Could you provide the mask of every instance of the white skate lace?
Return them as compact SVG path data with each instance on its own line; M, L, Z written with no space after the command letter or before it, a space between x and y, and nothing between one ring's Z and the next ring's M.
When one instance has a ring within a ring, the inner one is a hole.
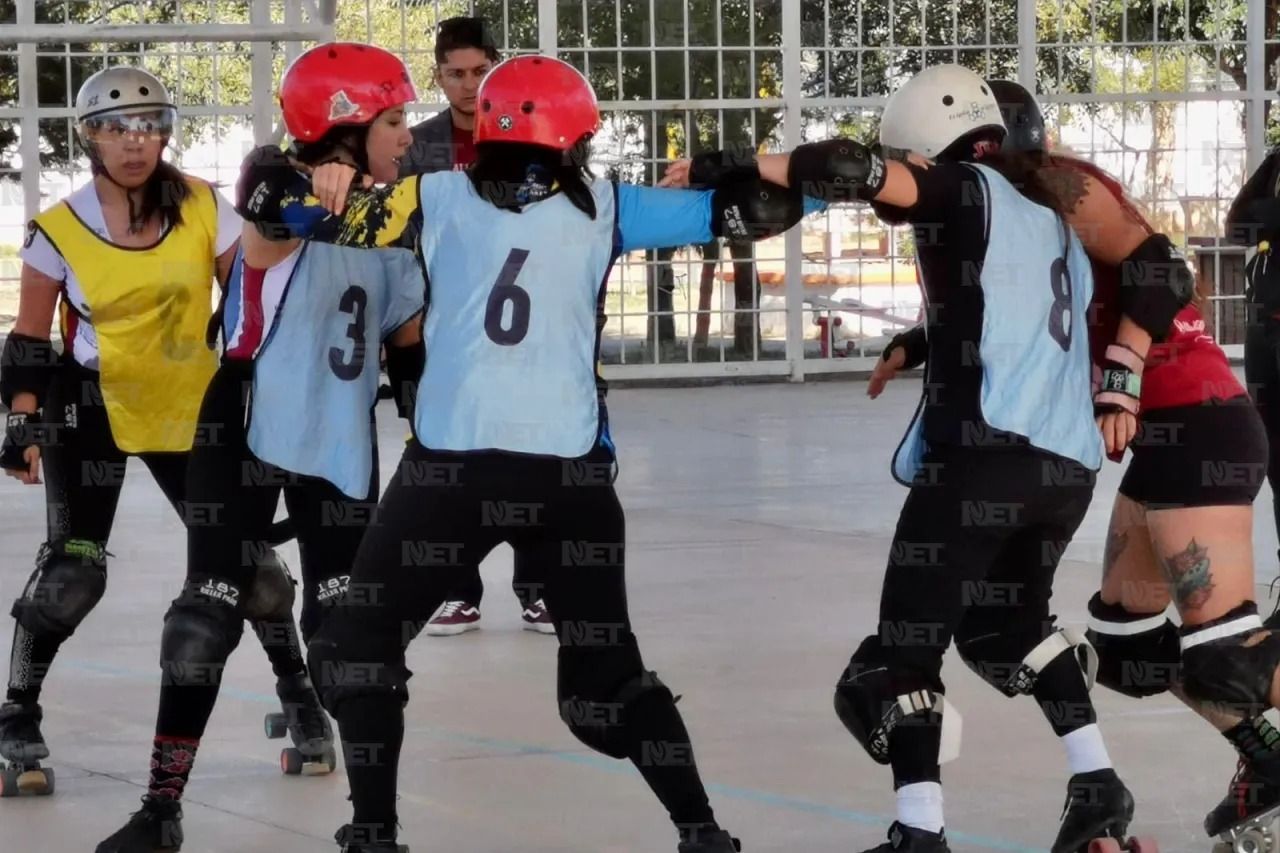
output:
M465 606L465 602L459 601L452 601L446 603L443 608L437 619L442 619L454 616Z

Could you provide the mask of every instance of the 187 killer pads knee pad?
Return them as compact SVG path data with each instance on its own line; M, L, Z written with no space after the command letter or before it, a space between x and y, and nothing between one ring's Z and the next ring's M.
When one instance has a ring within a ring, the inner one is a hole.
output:
M941 740L937 762L941 765L953 760L959 755L962 727L961 715L947 701L941 691L926 685L924 679L900 666L868 659L864 652L868 645L865 641L852 658L837 684L834 697L834 708L837 716L857 741L878 764L886 765L890 763L889 751L890 735L896 726L913 723L908 718L941 715Z
M1218 619L1196 626L1184 626L1180 629L1182 654L1182 687L1189 697L1235 715L1250 718L1271 707L1270 697L1273 679L1280 662L1280 633L1272 633L1259 641L1252 642L1253 636L1263 630L1255 602L1247 601Z

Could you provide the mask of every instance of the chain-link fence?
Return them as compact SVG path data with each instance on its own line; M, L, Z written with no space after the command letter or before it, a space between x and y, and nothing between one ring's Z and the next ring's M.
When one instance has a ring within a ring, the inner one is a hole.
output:
M1057 141L1115 173L1165 230L1190 249L1214 293L1213 327L1231 350L1242 340L1242 253L1217 245L1226 206L1279 127L1268 110L1280 56L1277 20L1262 0L1015 0L487 0L320 0L0 0L0 333L12 323L17 304L18 250L26 218L90 179L74 140L71 107L78 84L104 64L140 62L166 80L184 116L171 155L188 172L229 186L247 148L280 132L275 92L286 61L317 41L331 38L372 42L404 56L420 91L415 120L445 106L433 76L435 23L458 14L480 14L500 33L504 53L551 52L581 68L595 86L607 119L595 148L596 173L641 183L655 182L669 160L737 141L776 151L837 133L873 138L884 98L902 79L926 65L958 61L988 76L1018 80L1039 93ZM610 282L602 356L607 375L637 378L808 374L866 368L888 336L917 320L921 308L909 231L884 227L863 207L842 207L809 219L786 235L748 248L711 244L664 252L636 253L620 261Z

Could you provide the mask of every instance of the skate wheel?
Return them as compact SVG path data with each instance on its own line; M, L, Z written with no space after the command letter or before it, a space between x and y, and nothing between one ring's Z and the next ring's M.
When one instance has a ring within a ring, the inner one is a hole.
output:
M1129 838L1125 846L1129 853L1159 853L1158 844L1155 839L1149 836L1138 836Z
M1088 847L1088 853L1122 853L1123 848L1117 839L1108 837L1104 837L1091 840Z
M39 768L25 769L21 767L9 767L0 772L0 798L7 798L23 796L47 796L55 791L55 776L52 768Z
M1230 846L1235 853L1266 853L1270 848L1267 834L1259 829L1255 828L1250 828L1234 839Z
M291 747L282 750L280 758L280 764L282 771L285 775L301 775L303 771L304 761L302 754L295 748Z
M287 736L288 730L288 719L286 715L282 713L269 713L264 718L264 728L265 734L268 739L281 739Z

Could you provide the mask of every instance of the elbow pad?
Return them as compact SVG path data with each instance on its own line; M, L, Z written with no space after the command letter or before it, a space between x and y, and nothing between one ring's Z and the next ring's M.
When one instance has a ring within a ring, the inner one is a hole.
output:
M805 202L798 192L767 181L757 180L750 182L727 185L713 191L711 202L712 208L711 228L714 236L726 239L730 243L742 244L767 239L782 233L797 224L805 215Z
M21 393L32 393L37 397L37 408L43 407L45 395L59 362L59 358L50 341L12 332L6 338L3 350L0 354L0 401L6 409L11 409L14 396Z
M800 145L790 155L788 166L788 185L804 195L832 203L874 199L883 188L888 175L884 157L877 151L851 140L837 139Z
M386 369L399 416L408 420L412 420L415 409L418 384L425 365L426 353L424 343L420 341L412 345L399 347L388 344L386 348Z
M903 369L915 369L924 363L928 356L928 344L924 326L918 325L893 337L882 353L882 359L887 362L896 349L901 347L904 351L905 357Z
M1137 247L1120 265L1119 309L1158 343L1166 339L1174 318L1193 299L1195 292L1195 277L1186 259L1165 234L1154 234Z

